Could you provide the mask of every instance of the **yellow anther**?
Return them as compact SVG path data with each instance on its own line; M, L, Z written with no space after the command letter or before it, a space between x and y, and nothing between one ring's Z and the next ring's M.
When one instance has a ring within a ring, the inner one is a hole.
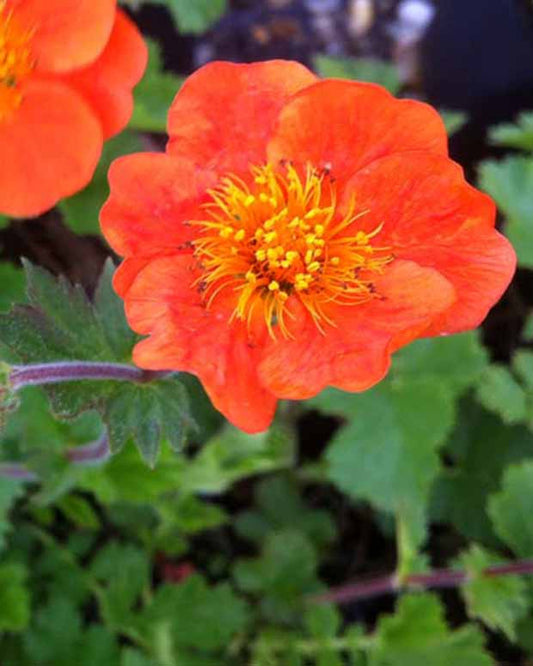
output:
M227 227L223 227L220 231L219 234L221 238L226 239L230 238L233 234L234 233L234 229L229 226L225 226Z
M271 218L267 220L266 220L263 225L264 229L268 231L272 230L276 223L276 219L275 218Z
M310 220L316 217L322 213L322 210L319 208L313 208L304 215L304 219Z
M270 243L275 240L276 240L278 235L276 231L272 231L266 234L265 233L264 239L266 243Z
M331 257L329 261L334 266L338 266L340 263L340 258L336 256L332 257Z
M315 261L313 262L307 266L307 270L312 273L317 271L320 269L321 265L318 261Z
M235 233L234 239L237 241L242 241L245 237L245 233L244 229L241 229Z
M270 200L269 199L268 195L264 193L261 193L259 196L259 198L262 203L265 203Z
M316 238L315 234L308 234L305 236L305 240L308 245L310 245L315 244Z
M319 249L315 249L317 250L314 250L313 255L314 258L318 258L323 255L323 250Z
M262 261L266 260L267 256L266 251L262 249L255 251L255 256L258 261Z
M268 248L266 251L266 255L269 260L272 261L277 259L278 255L277 250L274 248Z
M314 230L317 235L318 236L322 236L324 232L325 229L323 225L319 224L317 224L316 226L315 224Z
M296 217L292 219L288 226L290 229L298 228L301 224L301 219L298 217Z
M256 200L255 196L253 195L249 195L245 198L244 202L244 206L246 207L250 207Z
M304 260L306 264L308 264L312 262L313 258L313 251L311 250L307 250Z
M278 204L278 202L275 197L271 197L269 200L269 202L273 208L274 207Z
M289 296L286 292L282 291L281 290L278 294L278 298L281 302L285 302L288 300Z
M256 240L260 240L264 235L264 233L263 229L260 228L255 231L254 236Z
M299 254L297 251L290 250L285 253L285 256L286 260L292 263L294 261L298 258Z
M359 244L364 245L368 243L368 238L367 234L361 231L358 231L355 236L355 242Z
M274 280L268 284L268 287L269 291L278 291L280 288L280 286L278 282Z
M267 178L263 175L259 175L254 178L254 182L259 185L264 185L268 183Z

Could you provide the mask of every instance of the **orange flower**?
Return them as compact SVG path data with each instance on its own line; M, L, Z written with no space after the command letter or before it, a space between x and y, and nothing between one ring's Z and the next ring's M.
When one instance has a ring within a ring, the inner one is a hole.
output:
M0 213L15 217L35 216L52 207L58 200L83 188L91 179L101 153L103 141L119 131L128 123L132 109L131 89L141 77L146 65L147 49L134 24L116 6L116 0L0 0L0 140L2 163L0 167Z
M183 370L198 375L216 407L232 422L249 433L265 429L272 419L277 399L306 399L329 385L348 391L364 391L386 376L392 352L416 338L463 331L477 326L506 289L515 269L515 255L509 243L494 229L494 202L465 182L461 168L447 158L446 132L436 111L417 101L396 100L379 86L338 80L320 80L298 63L276 61L249 65L211 63L192 75L178 94L169 113L170 140L166 154L138 154L118 159L110 169L111 196L100 214L103 231L111 246L126 259L116 273L115 288L124 300L131 327L148 337L136 346L133 359L142 368Z

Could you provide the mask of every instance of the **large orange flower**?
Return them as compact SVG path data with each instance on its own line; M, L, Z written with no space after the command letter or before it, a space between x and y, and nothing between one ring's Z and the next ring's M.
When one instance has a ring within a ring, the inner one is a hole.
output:
M35 216L52 207L58 200L79 190L90 181L101 153L103 141L119 131L127 124L132 112L132 89L144 72L147 56L145 44L133 23L116 6L116 0L0 0L0 172L0 213L15 217Z
M128 320L135 330L147 336L135 349L134 360L142 368L183 370L198 375L216 407L232 422L248 432L264 430L272 419L277 399L305 399L331 385L347 391L363 391L385 377L392 352L416 338L462 331L477 326L506 289L515 269L515 255L509 243L494 229L494 202L465 182L461 168L447 158L446 132L436 111L417 101L396 100L379 86L338 80L320 80L298 63L276 61L249 65L213 63L196 72L177 95L169 114L170 140L166 154L138 154L118 159L110 169L111 196L101 213L102 230L112 247L126 258L116 273L115 288L125 301Z

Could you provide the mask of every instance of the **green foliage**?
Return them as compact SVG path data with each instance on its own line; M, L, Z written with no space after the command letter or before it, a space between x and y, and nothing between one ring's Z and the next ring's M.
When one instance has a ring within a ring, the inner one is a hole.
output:
M172 73L164 71L160 46L152 40L147 40L149 52L149 60L145 75L134 91L134 98L135 102L133 114L129 124L129 128L141 131L162 133L166 132L168 110L181 85L183 80Z
M506 123L492 127L489 131L489 138L493 144L528 151L533 151L533 112L528 112L523 112L518 115L516 123Z
M453 111L444 109L440 109L439 112L445 125L448 135L450 136L454 134L464 127L468 120L468 117L466 113L459 111Z
M113 265L108 261L91 303L80 286L72 286L61 278L57 280L45 271L30 264L25 263L28 305L15 307L9 314L0 315L0 338L9 350L25 363L65 360L119 362L130 362L132 346L138 339L127 325L122 303L112 288ZM47 385L46 390L54 414L61 419L72 419L90 410L96 410L107 427L112 450L117 451L131 438L136 443L144 458L151 466L155 463L162 437L166 437L176 449L180 449L187 429L192 426L186 392L178 378L174 376L143 383L123 383L115 381L92 381Z
M5 546L5 537L11 527L8 517L9 516L9 512L17 498L21 496L24 491L20 482L7 478L3 478L0 474L0 553Z
M25 629L29 622L30 616L30 594L26 584L27 574L26 570L21 564L8 564L0 565L0 632L5 631L21 631Z
M502 563L501 558L477 546L472 546L467 552L463 553L459 559L459 564L469 575L468 581L462 587L462 593L464 597L469 615L473 618L482 620L487 626L494 630L501 630L512 640L516 639L515 628L516 622L522 618L528 611L529 603L526 584L524 580L516 576L501 577L484 575L483 571L489 566Z
M470 625L455 631L450 631L446 624L442 607L437 597L431 594L407 595L400 600L395 615L380 619L375 637L376 645L369 660L369 666L450 666L490 666L494 662L483 650L484 636L477 627Z
M227 0L122 0L134 8L137 8L144 4L157 4L165 6L169 10L181 32L199 34L204 32L210 28L213 23L217 21L227 8Z
M0 294L0 312L9 310L13 303L24 301L24 275L20 268L8 263L0 263L0 283L1 287Z
M506 219L505 232L517 252L519 265L528 268L533 268L533 226L531 222L533 215L533 201L531 194L533 187L533 157L517 156L511 156L500 161L488 160L482 163L479 170L479 180L481 188L493 197Z
M339 78L378 83L383 86L393 94L397 94L401 87L401 83L396 67L384 61L366 58L341 58L323 55L317 55L314 59L314 64L319 74L326 78Z
M498 536L518 555L522 557L533 557L533 526L531 520L533 509L533 461L526 461L521 464L509 466L504 475L502 483L502 490L491 497L488 506L488 510Z
M96 169L92 180L86 188L74 195L60 202L59 207L68 226L77 233L84 234L99 234L99 212L109 194L107 175L111 163L120 156L142 151L143 145L139 136L132 132L126 131L105 142L99 164Z
M480 403L489 410L497 413L505 423L512 425L524 421L527 415L526 395L523 389L504 365L492 365L486 369L477 388L477 395Z

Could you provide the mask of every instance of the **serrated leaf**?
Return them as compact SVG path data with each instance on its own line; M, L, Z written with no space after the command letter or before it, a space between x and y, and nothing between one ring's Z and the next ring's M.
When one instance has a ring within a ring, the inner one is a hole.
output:
M400 384L386 383L362 394L343 394L338 390L328 389L309 403L328 412L339 413L350 421L334 436L326 454L329 479L341 490L354 498L370 501L375 507L394 513L402 513L411 525L409 529L419 542L423 539L424 523L424 511L432 484L439 470L438 449L454 425L454 409L453 392L444 384L414 380Z
M508 467L503 477L501 491L491 496L488 505L488 512L498 536L518 555L522 557L533 557L533 524L531 520L533 513L533 461L527 461L520 464Z
M489 139L492 144L529 151L533 151L533 112L526 111L519 114L515 123L507 123L498 125L489 129Z
M388 62L370 58L341 58L323 55L316 55L314 58L314 65L321 76L329 78L338 78L362 81L373 82L382 85L394 95L401 89L401 83L397 68Z
M227 4L227 0L194 0L194 3L189 0L156 0L160 4L164 4L176 20L180 32L200 34L209 29L214 22L219 19L226 9Z
M100 280L92 304L80 286L71 286L64 278L55 279L46 271L26 263L27 289L29 305L15 308L8 314L0 315L0 340L25 363L64 360L112 362L127 363L131 358L131 351L138 338L127 325L122 302L112 289L113 263L108 261ZM132 437L148 464L155 464L162 436L166 437L177 450L181 446L185 430L193 425L188 410L187 395L177 375L141 384L112 381L83 381L47 385L45 389L50 401L53 413L60 419L72 419L85 412L96 409L108 429L112 451L119 449Z
M0 565L0 632L5 631L20 632L26 628L30 619L30 593L26 585L27 571L21 564L8 564Z
M109 195L109 189L107 175L111 162L124 155L142 151L143 145L139 136L132 132L125 131L105 142L100 160L89 185L81 191L74 195L60 201L58 205L68 226L78 234L100 234L99 219L99 213L102 206Z
M491 666L494 662L483 649L484 639L482 632L471 624L451 632L445 622L443 609L436 595L430 594L406 595L399 600L396 612L393 616L384 617L380 619L375 637L375 647L370 652L369 666L466 666Z
M196 648L200 653L225 648L234 636L245 629L248 619L246 604L237 597L226 583L209 587L203 578L195 573L178 586L164 585L159 587L154 596L151 605L139 619L143 627L143 633L147 631L152 632L162 622L170 624L172 640L178 648Z
M516 640L515 624L525 616L529 608L528 592L526 582L518 576L487 576L482 573L489 566L502 563L502 559L474 544L468 551L463 553L458 560L459 566L465 569L468 575L468 580L460 589L465 600L469 616L473 619L479 619L492 629L503 631L511 641Z
M100 521L97 514L90 504L86 499L79 495L70 494L63 497L57 505L58 509L63 513L66 518L80 528L92 529L94 530L100 528Z
M517 252L519 265L528 268L533 268L533 225L531 221L533 217L533 157L512 156L500 161L489 160L481 163L479 172L481 188L493 197L506 218L505 232Z
M136 601L149 582L149 563L145 553L131 544L123 545L113 542L101 549L93 562L91 569L93 576L103 584L103 592L99 599L103 615L111 626L118 627L125 623Z
M456 428L449 440L446 450L446 455L451 464L442 469L433 491L432 506L432 521L444 523L450 522L467 538L495 547L499 543L495 536L486 512L486 504L488 496L499 488L501 477L508 465L519 461L531 455L533 448L533 434L524 427L513 427L505 426L500 419L481 408L479 404L467 400L460 410Z
M129 127L138 131L165 133L166 129L168 110L184 79L164 70L161 53L161 48L157 42L148 39L149 58L147 67L144 77L134 90L134 108Z
M476 394L479 401L485 408L498 414L505 423L512 425L525 421L527 416L526 394L521 386L505 366L493 364L485 370L478 385Z

